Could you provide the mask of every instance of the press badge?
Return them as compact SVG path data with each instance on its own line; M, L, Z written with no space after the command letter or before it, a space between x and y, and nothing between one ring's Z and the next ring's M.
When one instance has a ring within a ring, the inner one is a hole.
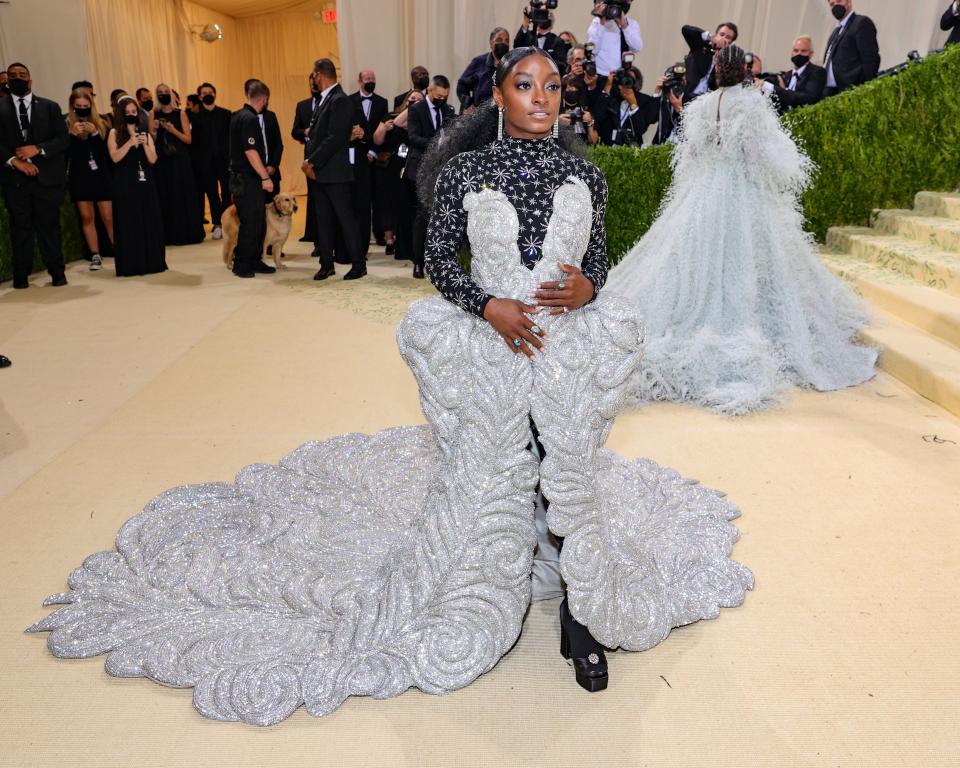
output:
M397 150L397 156L403 159L407 158L409 151L407 144L400 144Z

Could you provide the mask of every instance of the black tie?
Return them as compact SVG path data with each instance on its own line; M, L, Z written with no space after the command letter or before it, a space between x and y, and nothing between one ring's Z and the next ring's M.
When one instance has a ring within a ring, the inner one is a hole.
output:
M30 131L30 118L26 107L25 98L21 98L19 101L19 120L24 142L28 140Z
M838 26L834 31L829 40L824 60L825 66L830 63L833 53L834 48L838 40L842 30L842 26Z
M443 119L442 112L440 107L435 105L434 108L436 112L437 118L437 130L441 129L443 125Z

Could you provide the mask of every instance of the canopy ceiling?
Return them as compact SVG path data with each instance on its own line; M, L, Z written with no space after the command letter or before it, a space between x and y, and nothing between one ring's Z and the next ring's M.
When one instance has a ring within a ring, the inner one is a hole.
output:
M198 4L234 18L244 18L289 10L308 11L331 9L336 7L336 0L193 0Z

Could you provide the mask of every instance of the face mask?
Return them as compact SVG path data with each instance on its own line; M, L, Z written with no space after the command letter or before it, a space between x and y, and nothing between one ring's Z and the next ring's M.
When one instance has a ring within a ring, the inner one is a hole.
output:
M160 104L165 106L171 103L172 99L170 94L158 94L157 98Z
M16 96L21 97L26 95L30 92L29 81L21 78L10 78L8 82L8 86L11 93Z
M78 118L85 120L91 116L92 109L89 107L77 107L74 111Z
M434 106L442 108L446 105L448 99L444 98L433 98L432 101Z
M139 121L139 116L135 115L131 115L127 114L124 118L125 123L129 125L136 125Z
M806 65L810 60L810 56L795 55L797 56L793 56L791 60L795 68L795 69L799 69Z
M147 99L140 103L141 108L148 112L153 109L154 103L152 99Z
M215 103L216 97L214 94L207 94L202 97L202 101L205 105L210 106Z
M578 90L569 90L565 92L564 101L569 106L575 106L579 104L580 99L580 95Z
M551 27L549 25L545 26L540 25L538 28L539 35L543 36L547 35Z
M376 87L376 82L369 82L364 84L363 89L369 94L374 94Z
M495 43L493 50L494 57L499 60L503 58L509 50L509 45L505 43Z
M844 6L840 5L836 5L832 7L832 13L835 18L839 21L843 19L847 15L847 10Z

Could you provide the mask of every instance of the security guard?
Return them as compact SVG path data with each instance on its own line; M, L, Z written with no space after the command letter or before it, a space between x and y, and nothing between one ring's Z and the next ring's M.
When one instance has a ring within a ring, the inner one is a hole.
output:
M255 273L274 273L276 269L262 262L261 250L266 232L266 193L273 192L274 186L266 168L270 164L262 113L269 99L269 89L261 80L251 79L245 83L245 106L232 115L230 125L230 189L237 211L240 224L233 262L233 272L237 277L246 278L254 277Z

